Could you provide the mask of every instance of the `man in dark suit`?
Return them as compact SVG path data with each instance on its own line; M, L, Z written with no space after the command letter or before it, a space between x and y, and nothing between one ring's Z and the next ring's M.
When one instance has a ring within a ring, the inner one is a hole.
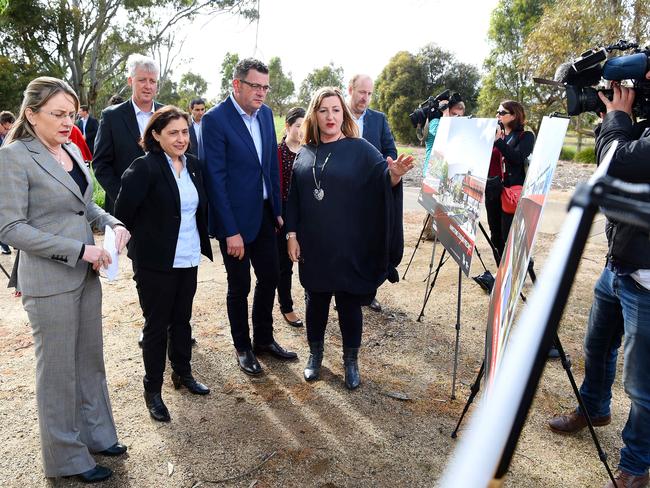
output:
M75 125L80 129L91 152L94 154L94 145L95 139L98 129L98 121L90 115L87 105L80 105L79 118Z
M397 159L397 153L396 146L385 115L381 112L373 110L368 108L374 87L373 81L368 75L362 74L357 74L350 81L348 88L348 105L359 128L359 134L379 150L385 159L390 156L393 159ZM375 297L369 306L373 311L381 312L381 305Z
M127 58L127 83L132 89L132 97L122 103L107 107L102 113L95 141L95 149L92 164L96 178L106 193L104 207L108 213L114 214L114 204L120 189L122 175L135 159L145 154L139 143L146 126L154 111L163 106L153 101L157 91L159 71L158 64L151 58L135 54ZM141 332L138 342L141 347L143 337Z
M205 113L205 100L201 98L195 98L190 103L191 124L189 128L190 138L190 145L188 151L199 159L200 163L203 163L204 159L203 145L202 140L202 126L201 122L202 118Z
M111 213L120 188L121 176L134 160L144 154L139 142L146 126L154 111L162 106L153 101L157 91L159 68L153 59L141 55L133 54L127 60L128 77L127 82L132 89L132 97L123 103L106 108L102 114L95 142L95 150L92 164L97 179L106 192L105 209Z
M279 262L277 250L276 229L282 226L276 138L272 110L263 103L270 88L268 67L260 61L248 58L240 61L235 68L231 95L207 113L202 120L206 170L205 183L213 217L210 233L218 238L228 280L227 307L232 336L240 368L249 375L259 375L263 371L254 354L267 353L284 360L296 359L298 355L284 349L274 340L272 311L279 274ZM252 306L253 342L251 342L248 321L248 297L250 290L250 269L251 263L257 279Z

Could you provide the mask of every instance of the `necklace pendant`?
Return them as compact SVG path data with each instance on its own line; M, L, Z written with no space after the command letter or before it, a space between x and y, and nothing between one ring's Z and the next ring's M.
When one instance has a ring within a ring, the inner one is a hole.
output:
M314 198L318 201L319 201L323 200L324 196L324 190L321 188L316 188L313 190Z

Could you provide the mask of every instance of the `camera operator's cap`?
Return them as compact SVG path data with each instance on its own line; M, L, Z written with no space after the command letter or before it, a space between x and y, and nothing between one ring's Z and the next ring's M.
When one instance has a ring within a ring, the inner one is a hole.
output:
M604 63L602 74L603 78L607 80L621 80L632 79L636 80L643 79L646 73L649 69L650 60L644 52L630 55L611 58Z

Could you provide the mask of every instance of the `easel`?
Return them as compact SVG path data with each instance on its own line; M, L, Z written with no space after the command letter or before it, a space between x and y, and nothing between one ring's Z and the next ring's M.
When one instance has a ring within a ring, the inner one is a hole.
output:
M558 335L556 326L554 333L553 340L553 346L557 349L563 367L566 373L579 406L582 412L587 412L587 410L571 369L571 363L566 355ZM462 422L474 399L480 390L481 381L485 371L485 363L486 359L484 358L476 378L470 389L470 394L454 430L451 435L452 438L457 438L458 431ZM602 448L589 415L584 415L587 426L597 451L598 455L615 487L617 486L612 472L607 462L607 455ZM525 415L518 417L513 428L513 432L518 431L517 438L513 440L511 452L505 451L499 469L503 469L504 476L507 470L516 445L517 440L525 421ZM500 260L500 256L498 251L483 229L481 229L495 256ZM538 280L532 267L528 267L528 273L534 286ZM520 292L521 300L526 304L527 298ZM503 466L505 460L507 460L505 466ZM532 393L530 401L532 403ZM499 478L503 476L495 476Z
M455 394L457 374L459 346L460 341L461 319L462 281L463 272L461 266L458 266L457 306L456 311L456 318L455 331L456 331L453 367L451 400L456 398ZM440 270L449 258L445 259L447 251L444 247L437 266L435 272L432 271L435 258L435 253L438 240L434 235L434 241L425 290L423 305L416 321L421 322L426 305L430 297L437 280ZM487 268L475 243L474 250L486 272ZM482 232L487 236L481 223L479 221L479 226ZM428 220L427 218L421 234L422 235L426 227ZM433 273L433 281L430 280Z

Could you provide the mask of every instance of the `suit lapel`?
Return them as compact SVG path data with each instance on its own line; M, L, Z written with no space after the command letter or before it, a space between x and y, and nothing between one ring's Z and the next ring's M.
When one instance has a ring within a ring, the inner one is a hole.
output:
M134 107L131 98L122 104L119 109L124 120L125 124L129 130L132 134L136 141L139 141L141 136L136 116Z
M81 193L79 187L72 178L59 163L54 158L40 141L35 139L27 141L23 141L23 143L30 153L35 162L54 178L68 189L78 198L83 202L87 203ZM74 164L76 160L75 156L71 156Z
M259 158L252 137L241 116L229 96L226 100L227 107L230 107L230 117L232 126L253 154L255 159L259 161Z
M151 155L155 155L158 159L162 173L165 179L169 185L172 194L174 198L175 205L179 216L181 211L180 199L180 195L179 191L178 186L175 180L176 177L164 153L148 153Z

